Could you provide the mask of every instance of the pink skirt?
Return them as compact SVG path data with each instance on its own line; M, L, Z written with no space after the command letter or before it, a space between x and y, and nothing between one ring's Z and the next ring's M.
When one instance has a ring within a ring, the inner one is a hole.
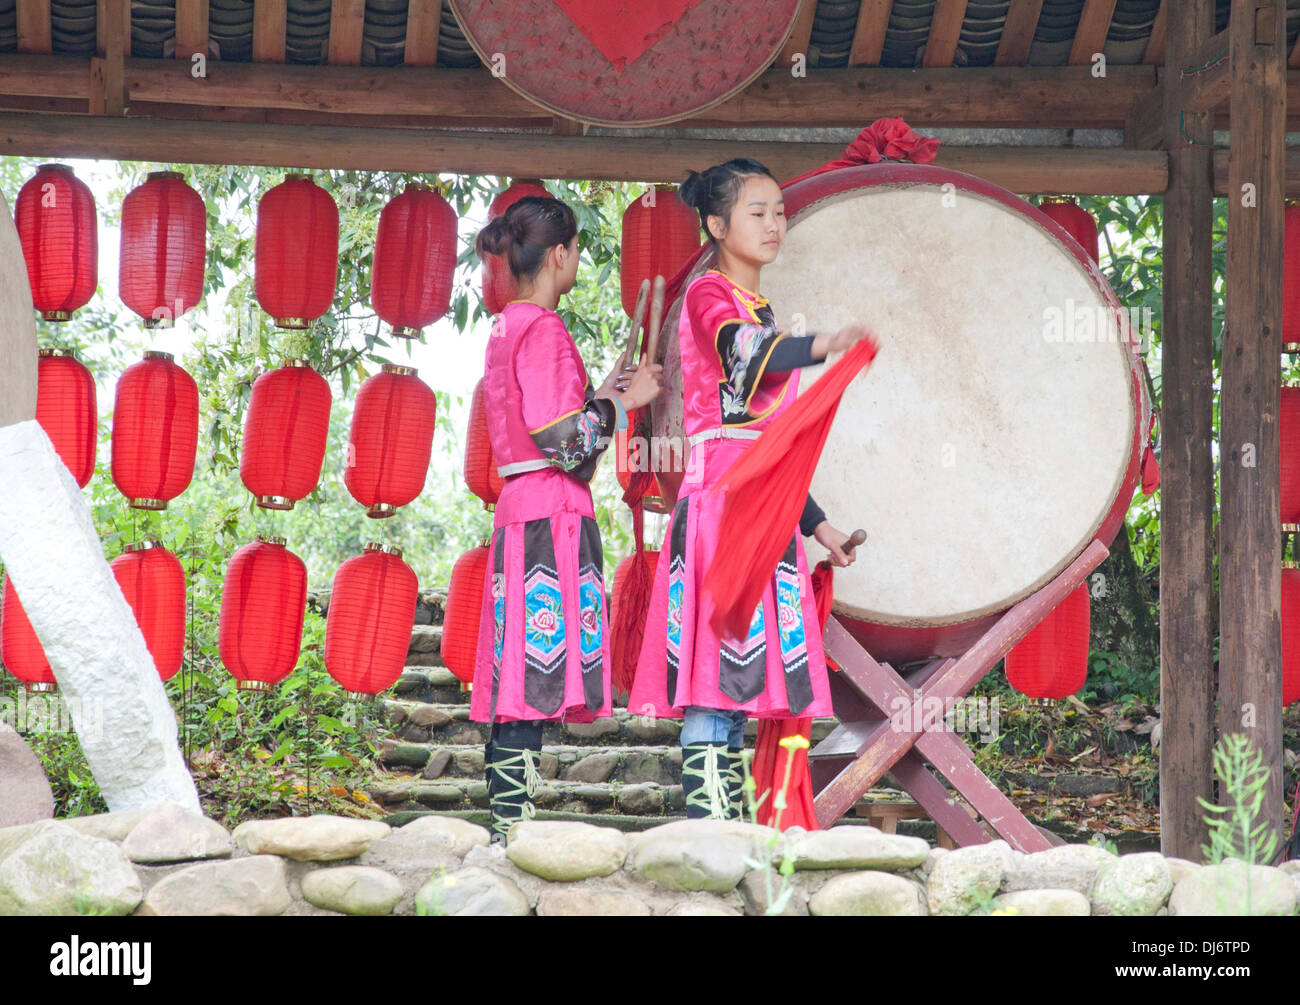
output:
M611 715L611 665L601 545L587 487L557 470L526 473L508 480L497 507L485 586L470 714L473 721L558 720L583 723ZM534 516L539 510L552 515Z
M628 706L630 713L679 718L687 706L743 711L757 719L833 715L826 666L806 558L800 536L795 533L753 617L746 640L722 639L711 629L712 599L701 589L705 572L717 549L721 500L712 492L693 492L679 499L671 517L656 572L645 637Z

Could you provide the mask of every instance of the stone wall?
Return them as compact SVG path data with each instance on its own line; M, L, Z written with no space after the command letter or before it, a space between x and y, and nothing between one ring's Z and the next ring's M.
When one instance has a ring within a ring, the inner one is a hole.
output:
M781 877L752 867L774 832L745 823L680 820L635 833L578 822L532 821L515 825L508 848L489 846L487 830L463 820L429 814L395 829L380 821L322 816L246 822L230 833L213 821L168 806L0 829L0 914L281 915L329 914L738 916L764 914L770 901L786 915L1098 915L1295 914L1300 893L1300 862L1269 869L1233 862L1205 867L1148 852L1119 856L1085 845L1066 845L1030 855L1015 852L1002 841L954 851L932 848L921 838L884 834L868 826L838 827L822 832L787 831L776 854L788 851L795 866L789 893L781 899Z

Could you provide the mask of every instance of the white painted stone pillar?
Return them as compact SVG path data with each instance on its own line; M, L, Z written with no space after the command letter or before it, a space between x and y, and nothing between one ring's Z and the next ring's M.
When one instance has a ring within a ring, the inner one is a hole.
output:
M105 558L85 499L35 418L36 344L32 302L19 241L7 203L0 195L0 556L57 678L86 758L110 810L141 808L169 801L199 812L199 797L179 750L175 717L142 635Z

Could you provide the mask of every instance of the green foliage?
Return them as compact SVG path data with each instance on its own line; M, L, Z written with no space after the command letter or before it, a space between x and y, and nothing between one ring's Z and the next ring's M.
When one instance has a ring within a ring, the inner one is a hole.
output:
M1214 771L1220 782L1220 798L1226 800L1226 805L1215 805L1198 796L1198 802L1206 812L1205 821L1209 830L1210 843L1201 847L1208 862L1216 864L1230 857L1251 865L1271 863L1278 847L1279 836L1261 816L1264 794L1271 773L1262 756L1245 733L1234 733L1223 736L1213 750Z
M750 868L761 872L764 880L766 905L765 916L778 916L783 913L793 894L794 843L785 839L779 827L782 812L785 808L795 750L792 745L786 748L787 754L783 783L774 796L775 818L769 834L763 839L755 839L754 856L745 858L745 864ZM758 808L773 790L769 790L755 800L757 786L750 770L752 751L746 750L742 752L743 796L752 823L758 826Z
M1159 700L1159 669L1133 670L1118 654L1093 650L1089 655L1089 671L1087 681L1079 693L1080 699L1089 702L1117 700L1134 709L1143 704L1153 704Z

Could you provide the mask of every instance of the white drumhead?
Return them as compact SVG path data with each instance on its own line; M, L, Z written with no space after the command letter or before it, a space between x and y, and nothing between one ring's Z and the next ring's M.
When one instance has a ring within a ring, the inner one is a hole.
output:
M1005 609L1055 577L1095 534L1121 489L1132 451L1136 415L1128 334L1087 268L1032 218L982 195L933 185L878 184L841 193L801 210L792 221L779 258L762 272L762 289L785 330L830 333L859 320L876 332L881 349L873 365L845 393L811 489L833 525L848 533L861 526L869 535L853 566L835 571L835 610L866 621L907 626L952 624ZM803 370L800 386L805 391L826 368Z

